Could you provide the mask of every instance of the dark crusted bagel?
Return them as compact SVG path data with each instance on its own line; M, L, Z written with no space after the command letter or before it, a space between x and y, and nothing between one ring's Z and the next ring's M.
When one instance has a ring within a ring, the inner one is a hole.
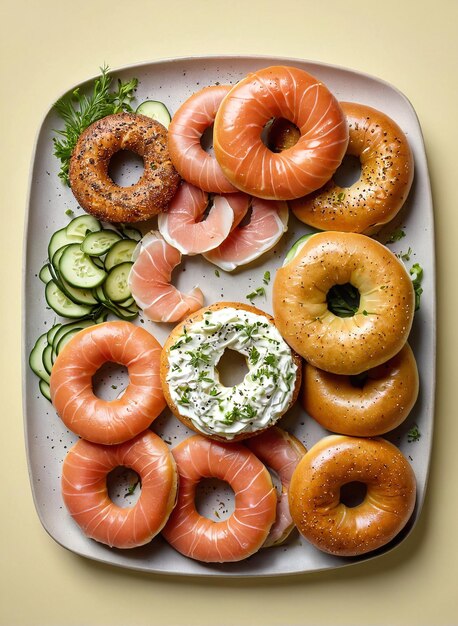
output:
M134 222L143 221L164 210L176 192L180 179L170 159L167 144L167 131L160 123L148 117L131 113L121 113L107 116L89 126L80 136L71 157L69 173L70 186L78 202L84 210L100 219L111 222ZM136 184L128 187L120 187L109 177L108 170L110 160L115 153L122 150L134 151L144 159L144 172Z

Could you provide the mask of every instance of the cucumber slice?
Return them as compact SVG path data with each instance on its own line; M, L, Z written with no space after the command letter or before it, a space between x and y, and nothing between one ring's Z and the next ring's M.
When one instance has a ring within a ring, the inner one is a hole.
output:
M124 237L135 241L138 242L142 239L143 235L140 231L134 228L122 226L122 233Z
M60 278L61 283L60 288L71 300L77 304L98 305L98 300L92 295L92 290L88 289L84 289L78 288L72 286L61 277Z
M134 298L132 296L127 299L127 300L117 303L118 305L119 306L123 308L130 308L135 302Z
M107 254L105 260L105 270L109 272L113 267L122 263L132 261L132 255L137 245L137 241L130 239L122 240L114 244Z
M47 340L48 344L52 345L53 344L53 340L55 336L58 331L62 326L62 324L60 323L56 323L47 333Z
M113 267L108 274L103 286L103 290L108 299L115 303L122 302L131 297L131 293L128 281L129 274L133 263L131 262L125 262Z
M47 400L51 401L50 387L48 383L49 382L43 381L45 380L40 380L39 383L39 387L40 391L42 394Z
M52 236L48 245L48 258L51 262L56 251L64 246L68 245L72 243L81 242L84 237L82 236L69 235L64 227L63 229L56 231Z
M102 285L100 285L95 288L94 288L92 292L94 296L97 300L99 303L104 304L109 301L107 297L104 292Z
M52 360L52 345L48 344L44 349L42 355L43 366L48 373L49 374L51 374L52 366L53 365Z
M55 252L50 260L53 267L56 272L58 273L59 269L59 264L63 253L68 246L70 244L68 244L61 247Z
M135 319L138 315L138 311L131 311L128 309L124 309L120 307L116 304L112 302L107 302L104 306L121 319L127 321L131 321Z
M106 253L116 242L122 239L121 235L113 230L103 229L100 231L90 233L86 236L81 245L81 250L85 253L92 256L101 256Z
M29 364L33 372L41 379L47 383L49 383L50 379L49 373L46 370L43 363L43 353L48 344L47 337L47 333L43 333L37 340L29 355Z
M135 112L138 114L144 115L153 119L159 122L167 129L171 120L171 116L168 110L162 102L156 101L152 101L148 100L140 104Z
M38 276L39 276L40 280L45 284L51 280L52 280L52 276L50 270L49 265L47 262L41 269Z
M94 319L95 324L98 324L106 322L108 318L109 311L105 308L103 308L99 315L96 317Z
M71 330L70 330L61 337L56 346L55 349L56 356L58 356L62 350L65 345L78 333L83 329L80 328L75 328Z
M82 215L75 218L68 224L66 228L66 232L68 236L77 236L81 242L85 237L88 232L96 232L101 230L102 226L100 222L94 217L90 215Z
M104 263L102 259L96 256L95 255L92 259L93 263L98 267L102 269L105 269L105 267Z
M295 242L288 252L284 260L283 265L284 266L290 262L298 254L309 238L313 236L313 235L317 233L311 233L303 236Z
M88 315L92 312L93 307L89 305L77 304L71 301L52 279L47 284L45 290L45 297L49 306L59 315L70 318L80 318Z
M59 263L59 272L62 276L71 286L86 289L90 289L102 283L106 277L106 272L95 265L90 257L81 250L80 245L76 244L70 244L64 251Z
M53 339L52 346L55 353L57 346L62 337L70 331L76 329L81 330L90 326L94 325L93 319L82 319L68 324L61 325L61 327L56 333Z

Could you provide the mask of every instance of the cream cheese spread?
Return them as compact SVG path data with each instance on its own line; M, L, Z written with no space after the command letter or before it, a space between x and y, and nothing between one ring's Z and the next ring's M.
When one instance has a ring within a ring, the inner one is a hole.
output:
M297 371L291 349L281 336L276 327L265 317L246 310L228 307L215 310L207 310L203 315L203 319L186 326L183 333L170 348L167 380L171 397L182 415L190 419L197 430L205 434L212 434L231 439L238 434L262 430L274 424L284 413L290 404L294 393ZM248 371L241 383L232 387L225 387L220 383L217 365L227 348L245 355Z

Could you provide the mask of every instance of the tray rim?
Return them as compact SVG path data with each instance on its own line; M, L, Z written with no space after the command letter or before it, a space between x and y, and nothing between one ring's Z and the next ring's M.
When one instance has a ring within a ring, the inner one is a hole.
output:
M38 505L36 492L33 486L33 476L28 433L26 375L29 366L26 342L26 286L27 236L29 229L33 174L39 139L45 122L54 107L55 102L78 87L85 87L101 74L96 74L70 87L59 95L46 109L36 130L30 159L22 242L21 295L21 377L23 423L27 468L34 507L41 524L46 532L56 543L70 552L96 562L156 576L172 576L204 578L216 577L220 579L259 578L268 578L307 575L340 569L374 560L389 554L402 545L414 530L421 516L428 487L434 438L437 370L437 292L436 269L436 234L431 183L423 131L417 113L410 100L400 89L388 81L366 72L336 64L295 57L287 57L259 54L212 54L169 57L163 57L149 61L144 61L124 65L109 69L109 74L115 76L117 73L149 68L158 65L195 61L209 62L222 61L264 61L274 63L306 64L345 73L351 73L382 85L396 93L403 101L413 115L418 129L421 146L426 165L427 209L432 225L431 239L432 265L429 269L432 277L433 291L430 295L433 331L431 335L432 361L432 369L429 373L433 395L431 399L431 428L422 498L416 501L416 516L408 528L401 531L402 537L392 545L384 546L372 554L361 555L348 562L344 557L337 565L289 572L267 572L249 573L218 571L199 572L154 570L134 564L119 564L103 558L78 552L65 544L54 536L46 525Z

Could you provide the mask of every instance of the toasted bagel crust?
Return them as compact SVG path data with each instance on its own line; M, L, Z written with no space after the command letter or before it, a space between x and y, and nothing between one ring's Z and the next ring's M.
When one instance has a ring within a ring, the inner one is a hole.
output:
M167 130L158 122L148 117L131 113L121 113L107 116L89 126L80 136L72 154L69 171L70 186L77 200L83 209L100 219L111 222L134 222L143 221L164 210L176 192L180 179L170 159L167 144ZM140 154L144 161L144 171L137 183L128 187L122 187L114 183L107 173L111 157L122 149Z

